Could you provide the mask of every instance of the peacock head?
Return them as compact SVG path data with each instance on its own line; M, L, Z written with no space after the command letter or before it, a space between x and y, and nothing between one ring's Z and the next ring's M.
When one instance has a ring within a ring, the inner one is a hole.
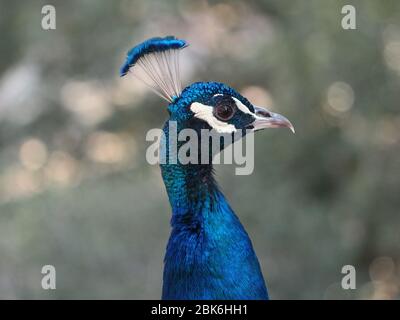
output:
M152 38L136 46L129 51L126 60L121 69L121 76L131 73L142 81L161 97L169 102L168 109L170 116L163 131L168 129L170 120L176 122L177 130L192 129L200 136L202 130L206 129L221 135L232 135L239 133L240 138L248 133L267 128L287 127L294 132L294 128L288 119L283 116L253 104L234 89L222 83L214 82L196 82L182 90L179 72L179 52L188 45L184 40L178 39L172 36L162 38ZM132 72L132 67L136 65L140 66L141 74ZM222 149L224 144L220 144Z
M212 82L196 82L184 89L179 97L174 99L168 108L172 119L185 124L184 126L198 130L204 129L213 130L218 133L225 134L235 133L239 132L244 135L248 132L269 128L288 127L294 132L293 126L288 119L281 115L270 111L262 107L256 106L251 103L234 89L222 83Z

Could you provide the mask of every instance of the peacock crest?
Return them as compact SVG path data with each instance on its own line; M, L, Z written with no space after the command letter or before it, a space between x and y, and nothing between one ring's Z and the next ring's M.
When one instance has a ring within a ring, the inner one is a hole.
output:
M188 45L185 40L178 39L173 36L168 36L163 38L159 37L155 37L147 40L128 51L126 60L120 70L120 77L124 76L129 73L136 77L154 91L159 96L169 102L172 102L175 98L179 96L182 91L182 85L180 76L179 55L180 51ZM134 66L141 68L145 77L141 77L133 69Z

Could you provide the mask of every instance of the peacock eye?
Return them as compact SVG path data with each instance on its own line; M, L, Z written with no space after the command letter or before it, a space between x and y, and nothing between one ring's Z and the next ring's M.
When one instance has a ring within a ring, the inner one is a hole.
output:
M230 120L233 116L235 112L235 108L231 105L227 104L220 104L215 107L214 113L215 115L219 120L226 121Z

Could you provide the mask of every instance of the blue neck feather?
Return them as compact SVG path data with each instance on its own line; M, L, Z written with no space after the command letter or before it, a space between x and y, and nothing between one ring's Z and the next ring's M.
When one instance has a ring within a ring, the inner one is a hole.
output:
M215 182L212 171L212 165L197 165L191 164L185 165L179 164L161 164L162 176L165 184L172 209L172 217L171 221L172 231L167 247L165 261L163 291L162 299L268 299L267 291L257 258L255 254L249 237Z

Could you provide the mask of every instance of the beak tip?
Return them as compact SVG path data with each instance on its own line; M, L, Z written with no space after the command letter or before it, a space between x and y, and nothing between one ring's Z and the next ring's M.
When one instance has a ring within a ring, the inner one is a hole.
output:
M287 126L291 131L294 135L296 132L295 133L295 128L294 127L290 121L288 121L288 125Z

